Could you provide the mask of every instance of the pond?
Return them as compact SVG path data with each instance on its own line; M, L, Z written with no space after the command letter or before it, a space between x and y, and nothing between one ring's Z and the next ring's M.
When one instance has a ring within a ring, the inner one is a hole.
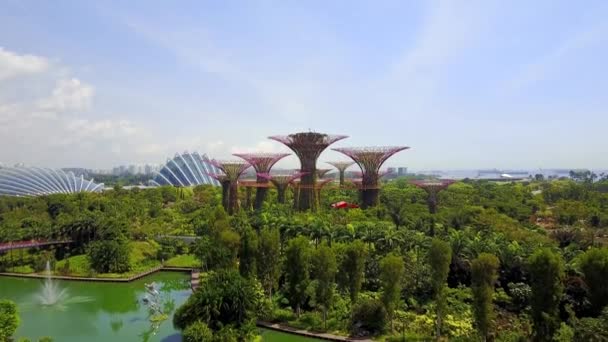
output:
M191 293L189 286L189 274L174 272L160 272L129 283L107 283L64 281L55 281L49 289L44 280L4 277L0 277L0 299L9 299L17 303L21 319L21 323L16 333L17 338L25 337L34 341L43 336L50 336L56 341L67 342L94 341L152 341L175 342L182 341L179 332L172 327L172 312L187 300ZM151 298L145 286L154 282L162 311L169 314L169 318L159 323L151 323L149 309L151 301L146 302L146 297ZM264 342L307 342L316 340L264 330L262 332ZM55 305L45 306L40 303L49 300L58 301ZM57 292L53 296L49 292Z

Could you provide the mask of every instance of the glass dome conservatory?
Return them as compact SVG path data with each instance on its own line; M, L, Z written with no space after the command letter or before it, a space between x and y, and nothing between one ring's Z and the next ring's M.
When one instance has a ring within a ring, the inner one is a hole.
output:
M101 192L104 186L104 183L94 183L93 179L89 180L84 179L83 176L76 177L73 172L66 172L60 169L54 169L31 167L14 167L10 168L0 168L0 195L15 196L37 196L61 193L65 194L83 192Z
M216 174L222 172L212 164L210 160L205 154L201 155L197 152L191 153L185 152L182 154L176 154L173 159L168 159L166 163L150 182L150 185L157 186L167 185L180 186L193 186L207 184L218 186L220 185L217 180L209 176L209 174Z

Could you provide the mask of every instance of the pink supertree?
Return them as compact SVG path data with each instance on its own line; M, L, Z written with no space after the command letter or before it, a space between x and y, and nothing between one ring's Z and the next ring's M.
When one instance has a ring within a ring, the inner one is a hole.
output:
M439 192L445 189L455 182L455 180L447 179L440 180L412 180L411 183L425 190L428 193L427 202L430 214L434 214L437 212L438 200L438 196Z
M317 176L316 169L316 162L321 153L330 145L339 140L347 138L345 135L331 135L313 132L303 132L282 136L271 136L270 139L280 142L291 148L300 160L301 166L300 171L306 174L301 177L298 205L298 209L303 211L315 209L315 184Z
M220 183L222 190L222 205L225 211L227 212L229 207L229 197L230 185L231 183L227 175L222 173L207 173L209 176L215 179Z
M252 165L257 174L267 174L276 163L283 158L289 155L289 153L236 153L232 155L242 158ZM257 210L261 209L264 201L267 195L268 187L257 187L254 205L254 209ZM268 183L268 179L257 176L257 183Z
M292 173L278 174L258 174L258 177L262 177L269 181L274 185L277 190L277 199L278 203L285 204L285 194L288 187L296 180L300 178L304 173L297 171Z
M333 150L340 152L346 155L359 165L363 173L362 182L362 207L365 208L377 205L379 194L379 172L380 168L386 160L398 152L410 148L403 146L391 147L364 147L342 148L334 148Z
M344 178L345 171L346 169L354 164L354 162L344 161L338 161L334 162L326 162L329 164L333 166L338 170L339 174L339 183L341 187L344 186L345 176Z
M222 161L212 160L210 163L222 171L226 178L229 183L229 193L228 200L223 199L222 202L227 202L228 206L227 211L230 216L237 211L239 207L238 202L238 180L242 175L251 165L245 161L237 160L231 161Z

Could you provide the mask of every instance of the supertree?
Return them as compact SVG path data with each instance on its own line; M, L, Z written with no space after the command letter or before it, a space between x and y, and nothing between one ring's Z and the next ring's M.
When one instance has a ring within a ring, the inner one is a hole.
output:
M326 162L329 164L335 167L339 172L339 183L340 187L343 187L345 178L344 176L345 172L346 169L354 164L354 162L344 161L337 161L335 162Z
M228 205L227 211L230 216L237 211L239 206L238 203L238 181L241 176L251 165L245 161L238 160L234 161L220 161L212 160L211 163L222 171L226 177L227 181L229 182ZM226 201L223 198L222 202Z
M288 153L236 153L232 155L242 158L252 165L257 174L268 174L273 166L281 159L289 155ZM263 203L267 195L268 189L267 187L257 187L254 205L254 209L257 210L261 209ZM268 183L268 179L257 176L257 182L261 184Z
M297 171L290 174L258 174L258 177L264 178L272 183L275 187L277 191L277 199L278 203L285 204L285 194L288 187L293 182L302 176L304 173Z
M317 175L317 179L321 179L324 178L327 173L331 171L331 169L316 169Z
M410 182L426 191L428 195L427 202L430 214L436 214L437 210L438 202L438 196L439 192L445 189L455 182L455 180L448 179L444 179L440 180L414 180Z
M398 152L410 148L403 146L398 147L365 147L343 148L335 148L333 150L343 153L351 158L354 162L358 164L363 173L362 182L362 208L367 208L377 205L379 194L379 170L383 163L389 158Z
M321 153L330 145L339 140L347 138L345 135L331 135L313 132L303 132L291 134L286 136L272 136L268 138L282 143L289 147L297 156L300 160L301 166L300 172L306 173L301 178L298 203L298 209L303 211L315 209L315 184L317 176L316 169L316 162Z

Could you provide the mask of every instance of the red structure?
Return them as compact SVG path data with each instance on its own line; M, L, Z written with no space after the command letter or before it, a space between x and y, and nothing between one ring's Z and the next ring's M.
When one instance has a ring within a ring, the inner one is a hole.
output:
M346 148L335 148L333 150L343 153L351 158L354 162L358 164L363 173L361 190L362 192L362 207L367 208L377 205L379 194L379 180L380 176L379 172L380 168L386 160L398 152L410 148L402 146L400 147L368 147Z
M261 174L268 174L273 166L281 159L289 155L288 153L237 153L232 155L242 158L252 165L258 175ZM257 187L253 209L257 210L261 209L262 205L266 198L268 190L267 187ZM269 180L263 177L257 176L257 182L262 184L270 182Z
M437 212L438 200L438 193L448 187L455 182L455 180L445 179L443 180L415 180L411 181L411 183L425 190L428 195L427 202L430 214L434 214Z
M344 186L345 176L344 178L345 171L346 169L354 164L354 162L342 161L338 161L336 162L326 162L329 164L333 166L338 170L339 174L339 183L342 188Z
M300 171L305 174L301 178L298 203L298 209L303 211L308 210L314 210L316 206L315 193L315 185L317 176L316 167L317 160L321 153L330 145L339 140L347 138L345 135L331 135L313 132L303 132L291 134L286 136L272 136L268 138L282 143L289 147L297 156L300 159L301 167Z
M224 198L222 199L222 203L228 202L227 212L230 216L237 211L239 207L238 200L238 181L241 176L251 165L245 161L220 161L212 160L211 163L222 171L225 175L224 182L228 182L229 187L228 196L228 201ZM219 180L221 176L216 175L215 178ZM221 187L224 187L223 182Z
M297 179L298 179L304 174L301 172L295 172L290 174L258 174L258 178L263 178L270 182L274 185L277 190L277 199L278 203L285 204L285 194L288 187L291 184Z

